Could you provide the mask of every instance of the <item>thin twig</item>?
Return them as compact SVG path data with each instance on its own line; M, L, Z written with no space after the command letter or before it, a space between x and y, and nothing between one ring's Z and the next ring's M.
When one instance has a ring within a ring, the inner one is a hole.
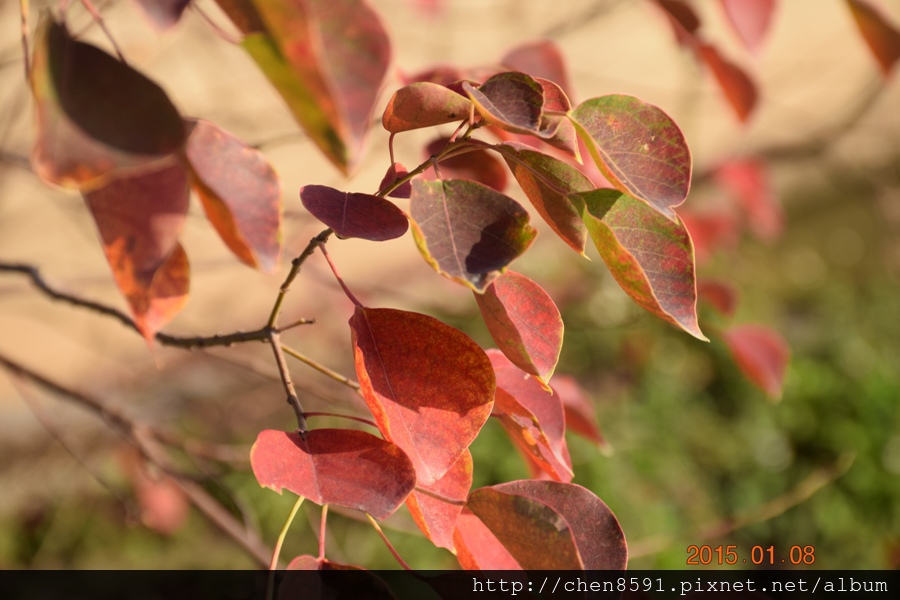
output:
M283 345L281 347L284 352L329 377L357 391L361 388L358 382L351 380L344 376L307 357L289 346Z
M281 345L279 334L272 330L269 334L269 341L274 353L282 383L287 394L287 401L294 411L297 421L299 434L303 439L308 431L303 409L292 380Z
M267 328L274 328L286 295L290 288L290 285L299 273L303 264L313 253L317 247L326 243L333 232L330 228L321 232L316 236L312 238L301 254L292 260L292 265L289 272L281 286L267 323Z
M191 2L189 6L192 9L207 23L216 34L224 40L232 44L239 45L242 40L239 36L236 36L226 31L211 18L202 8L197 2Z
M23 51L23 58L26 84L31 86L31 68L29 58L29 44L28 40L29 36L28 17L29 11L28 0L20 0L21 32L21 40Z
M123 53L105 23L105 22L99 12L93 5L90 0L80 0L81 4L89 13L94 20L99 26L112 45L120 60L124 64L128 65Z

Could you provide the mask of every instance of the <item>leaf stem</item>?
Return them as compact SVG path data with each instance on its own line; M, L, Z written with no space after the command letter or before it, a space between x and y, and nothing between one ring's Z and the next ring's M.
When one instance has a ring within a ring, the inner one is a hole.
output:
M294 504L281 530L278 537L273 551L272 558L269 564L269 570L273 571L277 568L279 557L284 541L296 514L305 500L305 496L299 496L297 500Z
M355 382L323 365L307 357L289 346L281 345L283 352L304 363L325 375L353 389L358 391L360 387L359 383Z
M324 246L320 246L320 249L334 275L344 292L346 296L350 299L352 303L358 307L363 307L362 303L354 296L338 273L336 268Z
M31 85L31 67L29 59L29 32L28 21L29 9L28 0L20 0L21 34L21 42L23 50L23 58L26 83L30 88Z
M389 551L404 570L413 571L413 570L402 558L388 539L378 524L370 514L366 513L366 516L384 542Z
M329 505L325 503L322 507L320 525L318 540L319 553L318 557L320 561L325 559L325 548L326 532L327 518Z
M349 415L344 415L335 413L319 412L307 412L303 414L307 417L314 417L327 416L346 419L356 421L368 425L377 429L377 424L373 421L360 417Z

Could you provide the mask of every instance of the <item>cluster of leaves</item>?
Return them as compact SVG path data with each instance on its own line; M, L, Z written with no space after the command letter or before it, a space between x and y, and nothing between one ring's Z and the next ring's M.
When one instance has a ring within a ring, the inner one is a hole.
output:
M303 206L328 227L312 241L304 259L331 236L379 241L400 237L410 230L420 253L436 272L470 289L497 348L485 351L463 333L431 317L413 312L363 306L337 277L356 307L348 322L359 386L380 436L349 429L307 429L301 414L297 432L261 431L251 453L252 469L261 486L289 490L318 504L347 506L382 520L404 504L429 541L454 552L463 568L622 569L628 559L625 538L612 513L595 494L575 484L564 432L567 427L601 442L590 410L573 380L554 376L564 335L559 310L539 284L509 268L535 241L528 210L504 193L510 174L536 212L563 243L583 257L590 240L620 287L640 306L700 340L694 242L700 258L722 240L722 224L679 210L689 191L693 164L683 133L664 111L635 97L615 94L573 103L560 54L552 44L541 42L515 48L496 65L467 70L443 66L408 77L389 99L381 124L391 135L388 173L375 193L350 192L311 184L299 190ZM210 122L182 116L160 87L124 62L70 35L63 20L44 16L35 35L31 74L39 130L31 162L44 181L80 191L94 219L108 262L140 332L150 341L186 303L189 285L188 259L178 239L193 188L222 241L245 265L274 272L281 256L281 192L278 177L260 153ZM338 169L349 174L359 162L373 111L390 62L390 40L375 11L360 0L217 0L243 35L242 45L279 92L313 142ZM683 44L709 66L742 121L751 113L757 96L750 78L699 37L700 20L685 1L657 0ZM491 416L499 420L530 468L535 478L471 490L473 463L468 447ZM779 395L788 348L777 334L761 326L743 325L721 332L742 369L770 395ZM781 218L759 161L728 162L717 171L717 181L738 198L751 229L763 237L779 234ZM886 71L897 58L897 33L862 0L847 0L864 35ZM758 47L775 2L722 2L749 48ZM394 159L393 136L417 129L457 125L450 135L440 128L418 167L408 170ZM189 1L139 2L160 28L175 26ZM698 291L725 315L733 313L737 294L724 282L701 282ZM335 567L321 556L296 558L296 568ZM409 199L406 211L387 198Z

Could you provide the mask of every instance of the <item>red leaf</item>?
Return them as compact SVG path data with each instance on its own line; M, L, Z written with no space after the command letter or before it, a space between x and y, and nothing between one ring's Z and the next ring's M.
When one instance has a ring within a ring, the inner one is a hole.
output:
M413 462L420 484L429 485L443 477L473 441L491 413L496 381L488 359L479 346L463 333L426 315L391 309L374 309L358 307L350 321L356 369L362 393L383 435L404 450Z
M379 187L379 191L386 189L400 179L408 175L407 169L401 163L394 163L387 171ZM387 196L398 198L409 198L412 190L410 182L407 181L387 194Z
M555 131L543 130L543 86L525 73L505 72L493 76L476 88L467 82L462 83L462 87L474 104L480 115L489 123L508 131L546 137L552 136Z
M296 557L290 562L278 586L278 600L292 600L300 598L304 600L332 600L344 598L352 598L362 600L394 600L395 597L385 582L374 573L357 566L335 563L326 559L306 555Z
M252 3L217 0L220 6L247 36L241 43L283 97L297 120L327 158L344 173L352 171L359 160L375 104L390 61L390 41L378 15L365 0L272 0Z
M775 241L784 231L784 214L778 199L765 164L758 160L750 158L727 163L719 167L715 173L716 181L736 196L747 216L748 225L755 235L766 241Z
M692 47L695 42L694 34L699 30L701 23L699 18L691 6L680 0L656 0L657 5L661 7L669 19L679 44L686 47Z
M512 440L534 467L558 481L568 482L574 477L565 439L565 416L561 400L524 373L497 350L487 350L493 366L497 381L497 388L492 416L497 417Z
M727 317L733 316L737 306L739 298L737 289L732 285L724 281L707 279L698 281L698 298L707 302L722 314Z
M362 431L335 429L316 429L307 433L305 441L297 433L269 430L261 431L251 450L251 467L259 484L280 493L285 488L318 504L334 504L366 512L378 519L386 518L398 508L415 486L416 474L409 457L396 445Z
M143 10L157 29L163 31L168 30L178 23L184 11L192 0L136 0L138 4Z
M890 23L875 6L862 0L846 0L849 8L859 30L873 55L876 59L884 76L888 76L894 64L900 57L900 31Z
M641 307L679 327L700 340L708 341L699 329L696 310L696 285L693 246L686 228L676 214L675 222L663 217L656 211L625 194L602 189L578 195L586 202L585 223L601 257L622 289Z
M429 82L418 82L402 87L394 93L385 109L382 120L383 127L391 133L395 133L460 121L468 117L472 104L469 99L442 85Z
M37 137L31 159L36 173L47 182L83 190L101 186L111 178L143 173L155 169L184 143L185 133L181 117L162 89L140 73L92 45L73 40L64 25L44 16L35 35L31 82L36 102Z
M470 495L467 507L505 547L522 568L530 570L624 570L627 562L627 550L624 535L615 517L606 505L590 491L574 484L545 481L522 480L474 490ZM467 550L476 557L482 568L499 568L490 563L490 554L467 545Z
M281 251L281 189L277 175L261 153L208 121L198 120L189 122L190 132L185 149L185 154L193 180L193 185L202 203L208 218L224 242L242 262L267 272L276 271Z
M556 83L569 94L570 86L563 56L557 45L549 40L540 40L523 44L508 52L501 60L501 64L513 71L523 72L535 78L542 78Z
M721 211L701 213L696 213L683 210L679 214L693 241L697 262L702 263L709 259L713 253L720 249L734 249L737 245L740 233L736 217L729 212Z
M711 69L719 85L739 119L742 123L746 122L756 106L758 94L754 83L743 69L723 57L713 45L701 43L698 47L698 53L700 57Z
M408 230L408 219L402 211L389 201L383 198L368 194L343 192L326 186L316 185L308 185L300 189L301 200L305 208L314 216L334 230L336 235L341 238L359 238L375 241L384 241L402 236Z
M761 389L773 400L781 397L785 371L790 357L789 347L780 334L770 328L758 325L740 325L725 331L723 337L739 368L755 385Z
M500 571L519 570L523 568L485 524L467 508L463 508L458 518L454 535L454 544L457 554L457 559L463 569L472 570L495 570Z
M475 298L489 332L500 349L516 367L534 376L545 388L555 369L562 345L564 325L557 307L548 294L537 283L522 275L510 270L490 283L484 294L475 294Z
M753 52L757 53L768 31L776 5L776 0L720 0L728 21L748 49Z
M528 212L512 199L476 182L461 180L431 181L414 180L410 208L414 238L425 260L439 273L480 293L531 245L537 233L530 225Z
M141 513L141 521L144 526L165 536L170 536L182 528L187 520L190 506L183 492L170 477L162 473L152 475L146 471L142 457L136 450L129 448L128 452L122 455L122 466L131 482Z
M506 161L515 178L534 207L557 235L578 253L583 255L587 237L587 232L581 217L581 207L573 203L570 194L589 191L595 187L591 181L577 169L564 162L520 144L506 143L496 147Z
M117 285L127 301L139 330L148 341L178 313L187 300L189 284L189 269L186 255L177 240L187 211L189 196L187 176L180 164L153 173L115 180L103 187L85 193L84 197L96 224L105 253Z
M453 535L459 515L472 484L473 466L471 453L466 449L453 466L434 484L418 486L423 489L458 502L458 504L452 504L425 493L414 491L405 501L413 519L426 536L436 546L454 550Z
M500 161L483 149L471 151L441 159L440 164L441 177L445 179L466 179L483 184L499 192L503 191L507 184L507 170ZM428 144L425 150L427 156L433 156L445 148L450 138L442 137ZM432 168L425 172L429 179L437 178Z
M554 379L552 387L562 402L564 408L566 426L567 430L578 434L593 442L602 448L607 448L608 444L602 435L596 423L594 407L583 389L573 377L566 375L557 375Z
M691 155L683 135L678 127L663 111L632 96L610 95L589 100L579 105L571 114L578 133L585 143L596 164L610 183L620 191L645 202L672 221L678 221L673 208L683 202L689 190L691 177Z

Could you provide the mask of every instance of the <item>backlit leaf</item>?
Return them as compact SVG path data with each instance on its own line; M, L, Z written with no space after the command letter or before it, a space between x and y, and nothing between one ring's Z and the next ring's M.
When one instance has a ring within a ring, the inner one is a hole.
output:
M414 180L409 213L413 221L413 233L420 251L436 271L480 293L531 245L537 233L529 224L529 214L514 200L479 183L463 180L430 181Z
M677 215L674 222L661 216L658 212L629 196L612 190L601 189L579 195L586 205L584 217L588 230L601 257L620 286L638 305L679 327L699 339L707 341L698 326L696 310L696 286L693 247L687 231Z
M344 173L352 171L358 163L373 111L390 59L390 42L377 14L365 0L275 0L253 3L218 0L221 7L246 35L242 44L283 97L297 120L323 153Z
M583 255L587 237L586 229L581 217L581 208L573 204L570 194L589 191L595 187L591 181L577 169L566 163L521 144L505 143L496 147L506 161L515 178L534 207L555 233L572 248Z
M627 550L623 533L615 517L606 505L590 491L578 485L548 481L522 480L479 489L470 494L467 507L505 547L522 568L530 570L624 570L627 562ZM468 550L478 557L479 549L469 546ZM489 564L480 568L497 568Z
M473 465L471 453L466 449L453 466L438 480L432 484L417 486L423 489L458 502L458 505L443 501L436 497L416 490L405 500L413 519L429 540L437 546L453 550L453 535L458 517L472 485Z
M277 175L261 153L208 121L199 120L190 122L190 132L185 149L185 155L191 172L194 188L200 198L208 218L224 242L241 261L253 267L269 272L276 270L281 252L281 188Z
M417 82L403 87L394 92L383 114L382 123L385 129L392 133L396 133L453 122L458 122L468 117L472 104L470 100L442 85L429 82Z
M150 19L156 28L163 31L169 29L178 23L184 11L192 0L136 0L139 5Z
M654 106L628 95L609 95L583 102L572 113L573 123L598 167L611 184L620 191L645 202L674 222L678 221L672 208L683 202L689 190L691 178L691 156L682 132L666 113Z
M366 512L379 520L385 518L396 510L415 486L416 474L410 459L397 445L362 431L338 429L317 429L308 432L304 441L297 433L271 430L261 431L251 450L251 466L258 483L279 493L284 489L309 499L318 504L333 504Z
M748 49L753 52L758 52L761 45L769 29L773 14L776 7L776 0L719 0L722 6L728 21Z
M341 238L359 238L375 241L384 241L402 236L408 230L408 221L406 215L391 202L383 198L368 194L343 192L326 186L316 185L308 185L300 189L301 201L306 209L317 218L334 230L336 235Z
M350 321L357 377L364 397L383 435L405 451L415 466L420 484L430 485L443 477L473 441L491 413L496 381L489 360L479 346L463 333L427 315L391 309L375 309L358 307Z
M96 224L106 257L118 287L127 300L133 317L142 335L149 340L180 311L187 299L189 284L189 269L186 255L177 240L187 211L189 196L187 175L181 166L176 165L153 173L115 180L105 186L85 193L84 197Z
M505 571L520 570L521 566L503 544L480 519L467 508L463 508L458 518L454 535L454 544L457 554L457 559L463 569L470 570L501 570Z
M32 66L32 87L36 102L37 137L31 159L36 173L47 182L81 190L100 186L111 177L118 177L159 169L159 163L181 147L185 137L184 125L176 109L160 87L140 73L96 47L73 39L64 25L45 16L36 30Z
M746 215L747 223L752 232L762 240L772 242L782 234L784 227L784 214L765 164L757 159L749 158L725 163L716 169L714 177L717 182L731 192L738 200Z
M483 149L477 149L471 151L441 159L439 166L442 178L449 179L466 179L479 182L500 192L504 190L507 184L507 170L503 163ZM428 144L425 151L429 157L441 151L447 144L449 138L440 138ZM436 178L432 168L425 172L428 178Z
M608 444L602 435L597 425L594 407L587 395L578 382L573 377L566 375L556 375L552 386L554 393L558 395L564 407L565 415L566 429L580 435L593 442L602 448L607 448Z
M503 354L496 350L487 350L488 355L494 368L497 381L497 388L492 416L498 418L512 440L524 455L535 467L555 480L566 482L571 481L573 473L565 439L565 416L560 398L552 393L511 363Z
M765 326L748 324L733 327L723 332L723 337L739 368L751 381L771 398L776 400L781 397L785 372L790 356L790 350L782 336L775 331Z
M698 297L701 301L705 301L723 315L727 317L733 316L738 303L738 291L732 284L719 280L705 279L698 281Z
M740 225L734 211L718 210L699 212L684 210L679 211L679 215L688 231L694 246L697 263L701 264L707 260L716 252L721 249L730 250L736 248L740 235Z
M536 283L523 275L508 270L489 285L483 294L475 294L475 298L489 332L499 348L516 367L534 376L545 386L555 370L562 344L564 327L558 308L548 294Z
M524 73L512 72L504 72L491 77L477 88L466 82L461 86L474 103L479 114L489 123L509 131L549 137L556 131L547 132L542 129L542 122L544 98L542 85Z
M859 30L870 50L877 61L884 76L888 76L894 64L900 57L900 31L887 20L875 6L863 0L846 0L849 8Z
M379 187L379 191L384 190L393 185L400 179L408 175L407 169L400 163L394 163L385 174ZM411 194L411 185L409 181L406 181L385 195L392 197L399 198L409 198Z
M752 113L756 105L758 96L756 86L752 80L742 68L730 61L724 58L714 46L707 44L699 44L698 49L699 56L708 65L731 106L741 122L746 122Z
M543 78L556 83L568 94L570 89L564 58L558 46L550 40L540 40L520 45L509 52L500 60L501 64L511 70L525 73L536 78Z

